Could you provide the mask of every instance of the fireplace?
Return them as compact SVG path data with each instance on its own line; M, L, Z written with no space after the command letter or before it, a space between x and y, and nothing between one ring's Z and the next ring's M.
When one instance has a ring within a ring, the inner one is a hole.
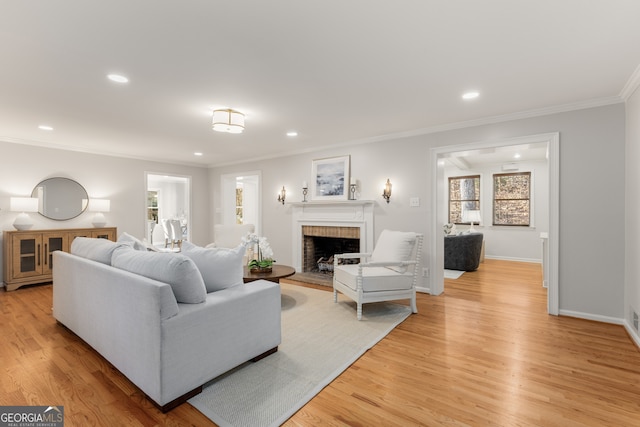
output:
M304 273L315 270L330 273L332 268L331 256L336 253L373 252L373 217L374 201L357 200L355 201L314 201L293 203L293 229L292 254L295 268L297 273ZM332 275L327 274L330 280Z
M360 227L310 226L302 226L302 236L303 240L302 245L302 272L325 274L331 276L333 271L333 262L335 254L346 253L355 253L360 252ZM358 263L357 259L347 261Z

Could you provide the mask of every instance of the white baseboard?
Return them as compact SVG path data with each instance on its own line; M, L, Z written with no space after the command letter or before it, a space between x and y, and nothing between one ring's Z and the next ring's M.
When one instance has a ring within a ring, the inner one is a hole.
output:
M620 318L616 318L607 316L595 315L590 313L578 312L567 310L563 310L559 310L559 315L567 316L572 317L595 321L606 323L621 325L624 325L625 323L624 319Z
M624 325L625 329L632 339L635 342L636 346L640 348L640 335L638 335L637 331L633 329L633 326L631 325L626 321L625 320Z
M416 292L425 293L430 294L430 288L426 287L422 287L416 286Z
M487 259L491 259L508 261L512 261L525 262L542 264L542 260L540 259L519 258L513 257L496 256L490 255L485 255L486 260Z

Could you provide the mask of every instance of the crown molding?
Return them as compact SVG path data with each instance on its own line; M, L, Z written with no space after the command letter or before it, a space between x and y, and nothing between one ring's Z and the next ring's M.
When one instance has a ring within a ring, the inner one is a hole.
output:
M171 162L161 159L145 156L126 155L121 153L116 153L103 150L89 149L81 147L58 144L36 140L2 136L0 134L0 142L4 142L13 144L17 144L50 149L67 151L95 155L129 159L151 162L202 168L208 168L208 166L200 163L184 162L175 161Z
M230 162L209 164L210 168L222 167L251 162L298 155L335 149L343 149L347 147L385 141L419 136L497 123L542 116L578 110L593 108L621 103L625 101L619 96L612 96L573 103L501 115L492 116L473 120L457 122L402 132L383 135L338 143L317 148L312 148L276 153L265 156Z
M621 91L619 97L626 102L640 85L640 64L632 74Z

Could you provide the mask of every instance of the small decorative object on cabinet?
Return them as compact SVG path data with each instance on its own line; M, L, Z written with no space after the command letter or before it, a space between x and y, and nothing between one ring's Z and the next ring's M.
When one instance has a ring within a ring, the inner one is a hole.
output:
M59 250L69 252L73 239L80 236L85 237L104 238L115 241L117 236L117 229L112 226L99 229L92 228L86 229L61 229L17 231L4 231L3 236L4 245L3 250L4 261L3 265L4 283L7 291L11 291L25 285L50 282L52 278L52 255L54 251Z

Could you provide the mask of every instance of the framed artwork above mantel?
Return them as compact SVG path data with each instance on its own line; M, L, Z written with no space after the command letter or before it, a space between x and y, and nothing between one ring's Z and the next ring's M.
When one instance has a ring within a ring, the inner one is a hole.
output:
M348 200L349 188L350 160L350 155L313 160L312 162L311 199L317 201L344 200Z

